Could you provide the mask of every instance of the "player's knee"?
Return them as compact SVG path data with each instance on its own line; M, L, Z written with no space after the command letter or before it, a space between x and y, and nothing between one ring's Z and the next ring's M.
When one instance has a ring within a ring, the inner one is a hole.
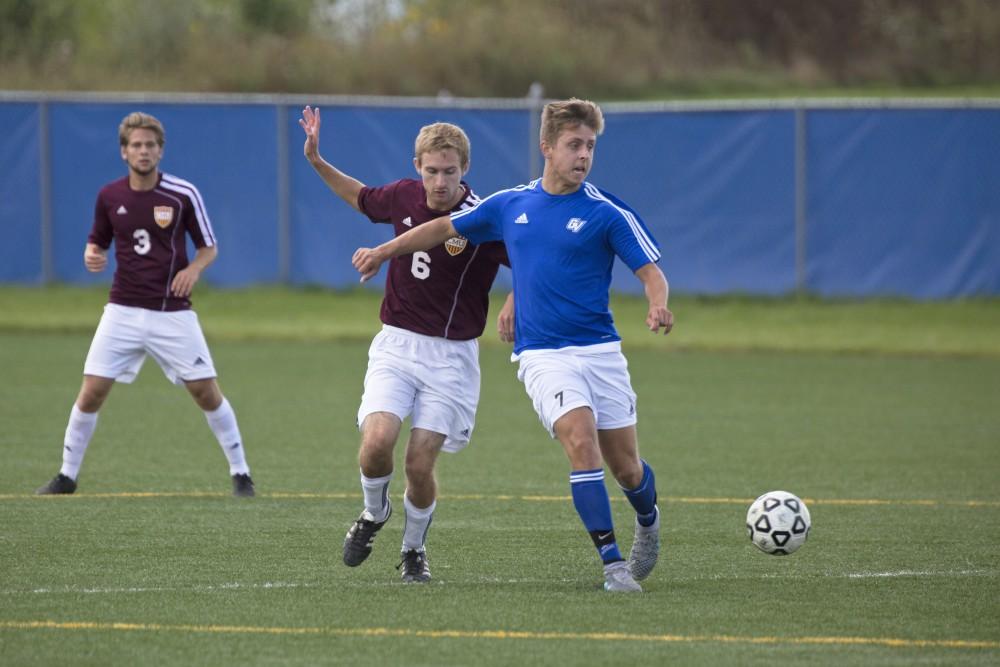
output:
M113 385L113 381L104 382L102 381L90 381L88 377L84 382L81 388L76 401L77 408L81 411L91 413L99 411L108 396Z
M193 398L200 408L205 411L213 411L219 408L222 403L222 394L216 382L213 380L203 380L186 383L186 387Z
M98 412L102 406L108 394L107 392L99 393L82 391L76 401L77 408L83 412L90 413Z
M391 432L377 429L367 429L362 433L361 450L373 456L387 456L391 457L394 449L396 439Z
M581 437L571 438L564 443L567 448L579 456L584 456L593 455L599 457L600 451L596 443L593 439L582 436Z
M563 448L575 469L588 468L597 468L603 465L600 450L595 439L584 434L571 434L560 438Z
M422 453L409 450L406 457L405 464L405 470L407 479L417 483L423 483L433 478L433 472L435 460L433 457L424 455Z
M617 482L621 487L629 490L637 488L642 482L643 478L643 470L641 465L631 465L625 468L615 469L611 471Z
M578 452L599 452L599 445L597 437L593 429L581 424L576 424L571 422L567 424L557 423L556 435L567 451Z
M390 473L393 467L394 440L382 437L377 437L371 433L364 433L359 451L359 464L364 474L369 477L378 477Z

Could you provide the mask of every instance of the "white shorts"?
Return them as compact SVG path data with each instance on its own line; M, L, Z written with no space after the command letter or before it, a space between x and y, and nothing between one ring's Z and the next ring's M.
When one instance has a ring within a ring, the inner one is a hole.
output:
M598 430L618 429L636 424L636 395L631 387L626 358L621 352L620 341L588 346L541 350L528 350L511 358L519 362L518 379L522 381L541 421L552 437L555 437L554 425L561 416L578 407L588 407L593 411Z
M196 314L193 310L163 312L108 303L105 307L85 362L84 374L114 379L118 382L130 383L136 378L148 354L154 358L170 381L175 384L216 377L216 371Z
M468 445L473 430L480 391L480 375L477 340L457 341L423 335L385 324L370 345L368 367L364 382L364 392L358 414L359 429L369 414L376 412L389 412L403 420L412 414L412 428L419 428L446 435L443 451L456 452Z

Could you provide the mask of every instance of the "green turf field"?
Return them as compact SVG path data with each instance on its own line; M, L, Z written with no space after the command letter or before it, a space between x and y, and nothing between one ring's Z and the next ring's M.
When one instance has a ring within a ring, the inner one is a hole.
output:
M355 570L340 563L342 535L360 510L354 419L378 300L369 294L310 291L207 292L196 302L220 373L220 383L237 411L259 495L252 500L231 498L225 461L194 403L149 361L135 385L116 387L104 410L74 497L34 497L31 491L58 471L63 430L104 293L98 290L0 288L0 598L0 665L543 665L998 664L1000 656L1000 303L988 301L939 304L676 298L677 331L664 340L641 330L642 304L625 298L615 302L639 402L641 451L657 470L666 543L661 561L639 596L606 595L596 554L571 505L565 456L539 425L503 347L489 329L482 345L483 390L474 443L461 455L442 455L438 473L441 496L428 544L433 582L423 586L398 583L401 512L379 535L372 558ZM810 506L814 527L808 544L791 557L767 557L748 543L743 525L746 508L759 493L780 488L800 494ZM632 534L628 504L612 489L617 528L626 550ZM392 499L402 506L401 450Z

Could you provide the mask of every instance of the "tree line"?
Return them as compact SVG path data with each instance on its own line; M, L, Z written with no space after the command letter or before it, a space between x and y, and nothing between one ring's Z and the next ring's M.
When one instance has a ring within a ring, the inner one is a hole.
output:
M913 91L962 87L1000 92L1000 1L979 0L169 0L0 0L0 88L26 90L249 92L328 94L436 95L443 91L458 96L514 97L526 94L532 82L540 82L550 97L573 95L604 99L644 99L838 90Z

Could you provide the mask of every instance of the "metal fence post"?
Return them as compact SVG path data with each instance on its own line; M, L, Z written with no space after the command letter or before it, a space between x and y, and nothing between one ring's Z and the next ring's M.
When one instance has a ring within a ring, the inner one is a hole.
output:
M806 264L807 240L807 138L806 134L807 126L807 111L800 102L795 109L795 127L794 150L795 192L794 196L795 212L795 280L796 292L801 295L805 293L807 288Z
M287 104L277 104L275 108L276 116L277 176L277 245L279 282L287 285L290 281L291 255L291 222L289 141L287 123Z
M42 280L43 284L49 284L55 281L53 249L52 211L51 157L50 144L49 103L43 100L38 103L39 121L39 149L40 231Z
M528 145L529 169L529 181L541 176L541 165L539 147L540 116L543 105L543 85L538 82L532 82L527 95L529 119Z

